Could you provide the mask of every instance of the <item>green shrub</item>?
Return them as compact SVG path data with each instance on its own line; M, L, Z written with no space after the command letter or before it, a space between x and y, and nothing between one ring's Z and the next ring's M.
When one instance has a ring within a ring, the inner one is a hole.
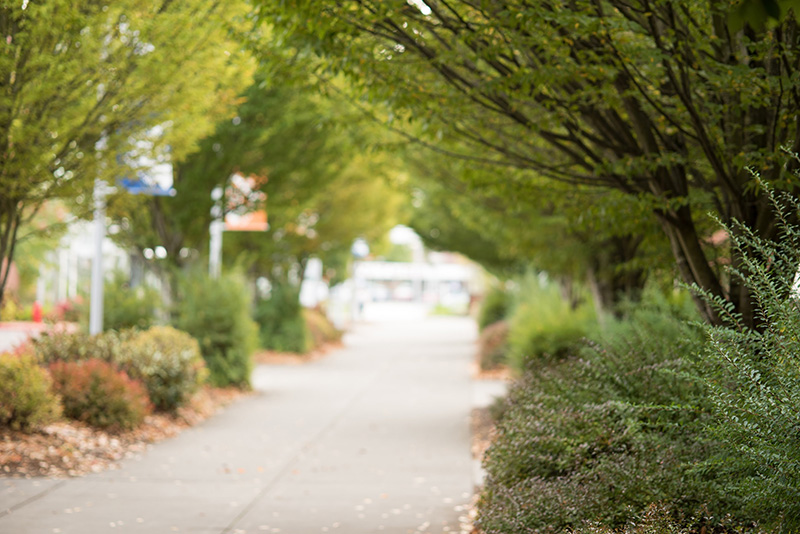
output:
M212 385L222 387L230 385L246 388L250 386L250 376L253 365L252 356L257 344L257 327L250 316L250 298L243 282L238 277L227 275L215 280L199 273L190 273L181 281L179 298L173 322L175 327L188 333L198 340L203 358L210 372L209 381Z
M111 280L106 281L104 288L103 325L106 330L120 330L133 328L146 329L153 325L161 300L159 290L146 286L131 287L127 275L121 272L116 272Z
M45 365L58 361L72 362L77 361L84 361L90 359L98 359L108 362L119 361L121 345L135 333L131 331L109 331L93 336L80 332L70 333L62 330L46 332L34 340L32 344L35 355L38 361Z
M483 298L478 314L478 326L481 331L490 325L502 320L506 319L511 306L511 297L507 291L499 286L495 286L490 289Z
M262 348L283 352L305 353L310 350L312 342L307 324L302 312L302 307L299 301L299 289L287 284L274 283L271 289L269 298L259 300L256 305L255 319L259 326L260 343Z
M744 257L740 268L731 275L751 291L756 309L755 325L751 326L739 315L733 314L731 305L707 296L725 322L724 326L706 328L710 339L704 365L697 368L709 389L715 419L709 430L727 446L720 448L715 464L725 466L730 491L742 497L753 519L780 532L799 532L800 528L800 398L800 301L798 297L797 269L800 262L800 227L787 221L796 221L800 208L797 200L789 195L778 195L765 186L779 214L779 241L768 242L754 236L750 230L738 224L728 229L734 248Z
M207 372L198 342L190 335L170 327L153 327L148 330L137 334L123 344L120 351L120 355L116 363L133 378L142 381L146 387L151 401L157 410L173 411L185 403L205 379Z
M530 278L520 290L519 300L509 321L509 362L514 369L520 371L545 359L552 358L562 358L579 346L596 324L593 306L586 301L575 309L564 300L555 284L543 283L535 278Z
M655 504L650 507L634 521L626 525L624 529L614 529L595 523L590 523L574 531L574 534L696 534L695 530L687 528L676 521L666 506ZM689 521L696 523L705 523L701 517L699 520ZM736 529L740 534L744 534L744 530Z
M306 323L310 338L312 347L315 349L329 343L335 343L340 341L343 333L335 327L322 310L316 309L302 309L302 315Z
M24 354L16 355L6 353L0 355L0 427L10 428L14 430L29 431L39 426L47 424L58 418L61 412L61 407L56 396L51 393L50 388L51 381L46 372L37 365L33 357Z
M7 321L16 321L19 314L21 308L15 299L8 296L6 296L2 302L2 305L0 305L0 321L6 322Z
M61 396L64 409L64 414L68 417L101 428L115 430L125 430L134 428L139 425L150 412L151 406L145 389L141 382L134 381L112 364L98 359L90 359L85 361L73 362L58 361L51 364L50 369L54 390Z
M509 326L507 321L500 320L486 327L481 333L478 340L478 362L481 369L486 371L498 368L507 363L508 344Z
M487 534L514 532L562 532L595 522L605 528L617 528L640 518L655 503L663 503L672 519L686 527L692 516L699 517L707 507L715 518L738 510L738 502L728 497L716 470L696 468L710 457L716 445L703 437L703 426L708 417L704 407L705 390L695 381L685 377L704 347L702 331L688 324L683 313L672 309L663 299L631 310L625 320L613 324L597 343L583 348L579 356L545 362L512 387L503 416L498 425L498 437L486 456L487 483L479 504L480 527Z

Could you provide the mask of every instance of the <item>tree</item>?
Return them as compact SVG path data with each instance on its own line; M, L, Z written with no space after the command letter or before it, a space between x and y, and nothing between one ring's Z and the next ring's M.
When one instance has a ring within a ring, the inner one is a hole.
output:
M731 11L729 15L729 20L732 27L739 29L748 24L752 29L759 29L770 23L778 23L785 19L789 13L793 13L796 19L800 12L800 3L796 0L741 0Z
M346 166L317 188L315 194L296 206L295 210L268 203L270 226L268 234L248 233L232 234L225 244L225 257L247 261L249 270L255 276L264 276L276 283L296 285L301 281L308 260L312 257L319 257L326 266L326 275L335 281L345 278L353 241L360 236L373 244L380 241L392 227L403 221L405 197L389 183L396 170L387 159L375 154L367 156L351 154ZM279 197L268 192L268 198ZM269 192L269 181L264 188Z
M494 169L425 154L424 157L409 156L418 174L429 179L418 181L421 192L411 224L432 248L459 251L500 276L518 273L531 266L546 271L559 282L566 297L570 299L580 293L577 289L586 283L593 291L597 306L604 311L615 312L619 301L637 299L648 275L658 274L660 264L664 266L663 242L652 214L642 207L636 210L621 210L618 205L626 200L616 191L586 191L541 179L534 180L518 171L505 171L502 187L498 187Z
M121 0L116 2L51 0L47 2L24 1L0 5L0 30L6 43L0 56L0 228L0 260L13 258L18 229L50 199L74 200L73 206L85 214L91 207L91 185L96 178L111 180L134 171L143 156L156 160L177 162L194 149L196 140L209 132L220 117L229 113L249 75L250 61L233 34L246 26L248 9L245 2L146 0ZM9 271L0 269L0 302Z
M261 16L269 15L287 36L327 55L327 69L347 73L358 91L388 103L397 118L414 122L431 132L423 141L445 151L437 139L458 138L472 149L454 155L462 159L525 170L573 186L616 190L626 194L630 204L643 203L654 214L668 240L681 278L731 302L752 323L755 314L749 290L734 280L728 280L713 257L719 253L706 235L708 211L726 223L735 218L764 238L776 237L774 219L767 200L745 166L758 162L765 180L796 194L797 182L784 168L781 148L800 152L800 87L797 24L791 18L759 35L749 28L735 32L726 24L731 6L722 0L700 3L678 0L578 0L567 2L544 0L469 0L312 2L299 0L262 5ZM708 321L719 322L716 312L698 298L697 305ZM734 267L741 256L727 249Z
M214 133L202 141L199 149L174 168L174 186L179 193L174 197L115 199L115 218L128 228L120 237L123 242L140 250L162 245L168 253L159 274L164 275L184 267L188 260L198 257L206 248L212 201L209 195L215 186L224 186L234 172L258 177L259 190L265 194L269 225L268 232L225 233L223 258L227 264L236 263L248 269L251 275L285 279L289 272L302 272L304 264L312 255L320 257L341 276L344 272L352 241L360 235L375 239L398 221L402 196L388 185L387 176L396 174L395 162L385 155L364 150L366 139L372 136L374 125L364 125L361 117L351 115L349 106L320 94L301 64L292 64L291 58L284 63L284 49L260 50L261 63L252 85L245 91L234 118L219 122Z

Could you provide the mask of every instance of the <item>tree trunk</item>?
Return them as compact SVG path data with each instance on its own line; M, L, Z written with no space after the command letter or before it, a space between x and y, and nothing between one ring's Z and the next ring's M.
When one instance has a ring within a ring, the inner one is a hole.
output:
M602 319L603 315L609 313L619 317L621 312L618 305L625 300L637 301L640 297L646 280L646 274L642 269L629 266L631 261L635 259L642 238L628 235L611 238L606 241L601 253L593 257L588 269L587 276L590 289L593 295L598 318Z
M12 199L5 199L0 206L0 240L0 309L3 306L5 297L6 287L9 277L13 260L19 226L21 222L21 214L16 202Z

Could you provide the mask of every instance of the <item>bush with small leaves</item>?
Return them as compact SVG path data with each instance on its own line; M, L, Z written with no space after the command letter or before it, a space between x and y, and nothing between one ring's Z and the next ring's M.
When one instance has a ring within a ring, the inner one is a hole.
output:
M45 371L39 367L32 356L25 354L6 354L0 354L0 426L15 430L28 431L57 420L61 413L61 407L57 398L50 390L51 380Z
M714 421L708 430L723 443L714 463L725 467L729 491L743 498L747 509L754 520L779 532L791 533L800 531L800 390L800 298L798 291L798 266L800 262L800 227L796 223L800 214L800 202L795 196L773 192L768 184L761 183L778 216L778 233L775 241L766 241L740 223L726 229L742 260L736 269L731 269L732 279L748 289L753 297L755 325L734 313L732 304L704 294L724 322L723 326L707 326L709 341L703 365L697 369L709 390Z
M151 405L145 387L141 382L133 380L125 373L110 363L97 359L73 362L57 361L49 366L55 392L61 396L65 416L99 428L114 430L127 430L137 427L151 411Z
M497 369L507 363L508 342L509 328L508 322L502 320L494 323L488 326L481 332L478 342L478 362L481 369L485 371Z
M322 310L316 309L303 309L302 314L307 326L311 341L311 348L315 349L329 343L335 343L341 340L343 333L335 327Z
M121 344L134 335L134 331L123 331L119 332L109 331L92 336L82 332L69 332L61 330L45 332L31 343L37 360L45 366L57 361L72 362L90 359L98 359L108 362L113 362L119 359Z
M308 325L302 313L302 307L299 301L299 289L285 283L274 283L268 298L260 299L256 305L254 317L259 326L260 346L265 349L302 354L310 350L312 343Z
M250 388L250 376L253 366L252 355L257 345L258 335L257 326L250 316L251 300L243 281L235 276L227 275L215 280L201 273L189 273L180 283L180 294L173 321L175 327L188 333L198 340L202 355L210 372L209 381L212 385L222 387L231 385L243 388Z
M594 309L588 298L575 307L563 298L557 286L539 277L528 276L524 279L519 292L518 301L509 319L508 360L512 368L519 372L531 366L536 366L543 362L568 356L582 345L583 340L594 328L596 324Z
M490 325L502 320L506 319L511 307L512 299L509 293L503 288L495 286L486 293L481 302L477 320L479 329L482 330Z
M665 299L652 298L628 313L625 319L611 324L597 343L583 348L578 356L543 362L512 387L496 438L486 457L487 482L478 507L480 528L487 534L515 532L567 532L592 521L607 529L620 528L640 518L655 503L663 503L672 520L682 527L696 527L691 517L701 517L705 510L711 510L710 527L727 513L736 513L741 503L727 494L718 470L709 467L697 468L711 457L717 445L704 436L704 425L709 419L705 388L688 376L703 349L704 340L701 329L686 322L687 309L673 309Z
M198 342L188 334L167 326L156 326L135 335L122 344L116 363L133 378L141 380L145 384L151 401L158 410L173 411L185 403L205 379L208 373L201 355Z
M104 284L103 325L106 330L120 330L134 328L145 329L153 325L161 303L161 296L158 290L145 285L131 286L129 278L125 273L118 271Z

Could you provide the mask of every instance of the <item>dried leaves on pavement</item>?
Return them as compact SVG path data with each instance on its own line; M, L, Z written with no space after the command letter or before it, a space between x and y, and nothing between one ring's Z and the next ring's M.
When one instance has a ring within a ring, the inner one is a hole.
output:
M219 409L246 393L233 389L216 389L204 388L194 396L189 405L178 410L176 414L155 414L147 417L144 423L134 430L118 433L105 432L74 421L64 421L49 425L34 433L25 433L0 429L0 476L11 477L72 477L115 468L120 461L143 453L150 444L176 435L185 428L195 425L214 414Z

